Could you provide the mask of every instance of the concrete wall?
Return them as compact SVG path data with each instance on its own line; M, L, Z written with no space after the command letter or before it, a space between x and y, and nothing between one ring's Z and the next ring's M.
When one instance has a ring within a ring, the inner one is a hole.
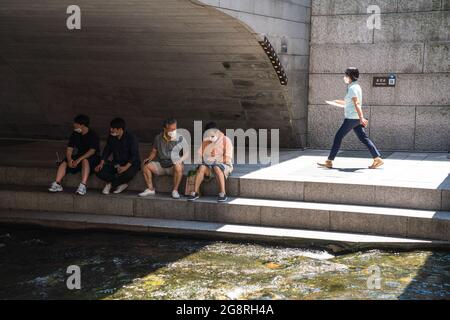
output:
M279 128L282 147L298 147L297 135L293 129L292 102L287 88L281 85L276 73L254 34L238 20L214 8L189 0L134 0L120 1L98 0L48 0L44 1L24 0L2 0L0 7L0 137L11 137L63 139L70 135L73 116L78 113L85 113L91 116L93 126L105 138L112 117L123 116L141 141L152 141L155 134L161 130L161 121L168 116L176 116L181 127L192 129L194 120L215 121L223 128ZM66 27L66 8L74 3L81 7L81 30L69 31Z
M289 78L288 87L288 93L293 106L290 112L292 124L295 131L297 140L296 147L305 146L307 129L307 109L309 54L310 19L311 9L311 0L199 0L202 2L216 8L241 21L251 28L257 34L267 36L276 51ZM287 45L287 51L282 49L282 43ZM289 139L289 137L281 136L281 140Z
M312 0L311 35L311 49L308 116L308 145L314 148L330 148L333 137L343 118L342 110L324 104L324 100L339 99L345 95L346 87L342 80L343 72L347 66L357 66L361 72L360 83L363 89L363 102L365 115L370 119L369 134L374 141L382 150L415 150L444 151L449 150L450 132L450 1L446 0ZM367 7L373 3L381 8L381 30L368 30L366 23L368 16ZM391 73L397 74L397 84L395 88L372 88L372 78L376 75L384 76ZM343 143L343 148L352 149L365 149L351 133Z

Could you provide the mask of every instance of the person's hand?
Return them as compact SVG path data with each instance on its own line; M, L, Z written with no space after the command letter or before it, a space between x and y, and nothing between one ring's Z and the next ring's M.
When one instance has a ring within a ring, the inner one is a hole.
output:
M99 164L95 167L95 171L98 172L102 170L104 163L105 162L100 162L100 164Z
M369 123L367 119L363 118L360 119L360 123L363 127L367 127L368 123Z
M72 159L68 159L67 162L69 168L75 168L74 164L74 160Z
M72 164L75 169L79 164L80 162L80 159L76 159L78 160L72 160Z

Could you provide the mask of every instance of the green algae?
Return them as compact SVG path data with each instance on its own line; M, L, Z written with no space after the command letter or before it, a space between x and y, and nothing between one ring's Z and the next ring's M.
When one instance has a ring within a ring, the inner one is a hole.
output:
M0 228L1 256L0 299L26 298L31 299L450 299L450 252L419 251L399 252L375 250L357 252L334 256L328 252L306 248L279 247L266 245L185 239L124 233L109 233L96 231L80 232L33 229L17 229L4 226ZM68 265L78 265L81 269L82 290L68 290L66 286L66 270ZM379 287L373 288L368 287L368 280L373 274L373 267L379 271Z

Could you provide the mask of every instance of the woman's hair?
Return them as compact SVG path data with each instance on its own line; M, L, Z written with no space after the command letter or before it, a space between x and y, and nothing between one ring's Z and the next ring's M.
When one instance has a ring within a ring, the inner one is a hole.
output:
M357 81L359 77L359 70L357 68L353 67L350 67L346 69L345 74L350 77L352 81Z

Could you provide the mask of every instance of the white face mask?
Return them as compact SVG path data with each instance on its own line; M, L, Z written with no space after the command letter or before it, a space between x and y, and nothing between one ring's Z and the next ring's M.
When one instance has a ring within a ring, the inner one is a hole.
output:
M176 130L172 131L167 132L167 135L171 138L171 142L172 141L176 140L177 133Z
M348 76L344 76L344 80L345 84L350 84L351 82L350 78Z
M82 129L80 128L76 128L75 127L74 132L78 133L82 133Z
M118 135L118 133L112 132L109 134L114 137L117 137Z
M216 142L218 138L217 136L210 136L209 139L211 142Z

